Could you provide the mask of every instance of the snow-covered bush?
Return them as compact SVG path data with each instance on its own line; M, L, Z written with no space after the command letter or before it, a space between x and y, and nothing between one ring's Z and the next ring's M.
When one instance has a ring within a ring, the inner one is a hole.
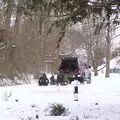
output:
M0 86L8 86L19 85L26 84L35 83L35 79L34 81L33 76L32 74L26 74L20 73L22 74L17 74L16 76L12 76L12 77L8 75L0 74Z
M12 95L12 91L5 90L3 94L3 99L6 101L10 100L9 99Z

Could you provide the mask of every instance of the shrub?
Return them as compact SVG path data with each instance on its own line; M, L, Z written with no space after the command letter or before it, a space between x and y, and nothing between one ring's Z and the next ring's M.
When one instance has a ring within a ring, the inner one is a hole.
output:
M68 109L61 104L53 103L55 104L51 104L49 107L49 109L48 109L51 116L58 116L67 115L68 111Z

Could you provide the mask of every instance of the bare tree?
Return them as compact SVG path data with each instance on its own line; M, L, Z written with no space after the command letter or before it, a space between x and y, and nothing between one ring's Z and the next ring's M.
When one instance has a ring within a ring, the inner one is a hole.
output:
M92 16L90 17L85 19L82 25L83 35L84 33L85 38L83 42L84 44L84 46L87 51L88 60L92 65L94 70L94 74L97 75L98 75L98 71L97 69L100 64L102 60L105 55L104 52L105 48L105 44L104 39L105 41L104 29L103 31L102 29L100 34L94 34L95 30L95 28L94 24L92 20L93 20ZM97 23L97 24L101 21L98 21L99 20L101 19L99 17L98 20L96 21Z

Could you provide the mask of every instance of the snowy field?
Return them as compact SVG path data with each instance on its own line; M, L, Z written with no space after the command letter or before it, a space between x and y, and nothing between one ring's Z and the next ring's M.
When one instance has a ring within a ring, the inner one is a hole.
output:
M120 74L110 74L111 77L106 79L103 75L99 75L99 77L92 77L92 83L90 84L80 84L79 87L79 99L78 101L74 101L74 97L73 90L74 89L73 85L61 86L45 86L40 87L36 84L30 85L26 85L7 87L0 87L0 120L37 120L36 115L40 116L39 117L38 120L120 120ZM46 111L48 107L51 103L60 103L64 105L65 107L69 109L69 114L66 116L49 116Z

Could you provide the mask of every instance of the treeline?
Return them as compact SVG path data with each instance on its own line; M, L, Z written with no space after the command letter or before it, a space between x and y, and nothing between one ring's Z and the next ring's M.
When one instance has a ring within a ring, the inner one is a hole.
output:
M120 0L93 0L95 1L87 0L1 0L0 5L0 72L4 74L11 75L13 76L19 73L30 73L44 71L50 72L51 71L56 71L59 61L59 55L64 48L68 50L68 45L72 52L72 45L76 43L82 48L86 49L88 58L92 65L94 69L95 75L97 75L97 68L101 61L104 56L106 59L106 77L109 77L109 64L111 56L111 44L112 36L115 30L119 25L120 19L119 21L120 4ZM75 41L74 39L70 39L71 30L72 26L79 23L80 27L79 32L83 35L79 35L80 41ZM63 47L66 42L67 46ZM83 37L85 39L80 39ZM69 40L72 41L65 42Z

